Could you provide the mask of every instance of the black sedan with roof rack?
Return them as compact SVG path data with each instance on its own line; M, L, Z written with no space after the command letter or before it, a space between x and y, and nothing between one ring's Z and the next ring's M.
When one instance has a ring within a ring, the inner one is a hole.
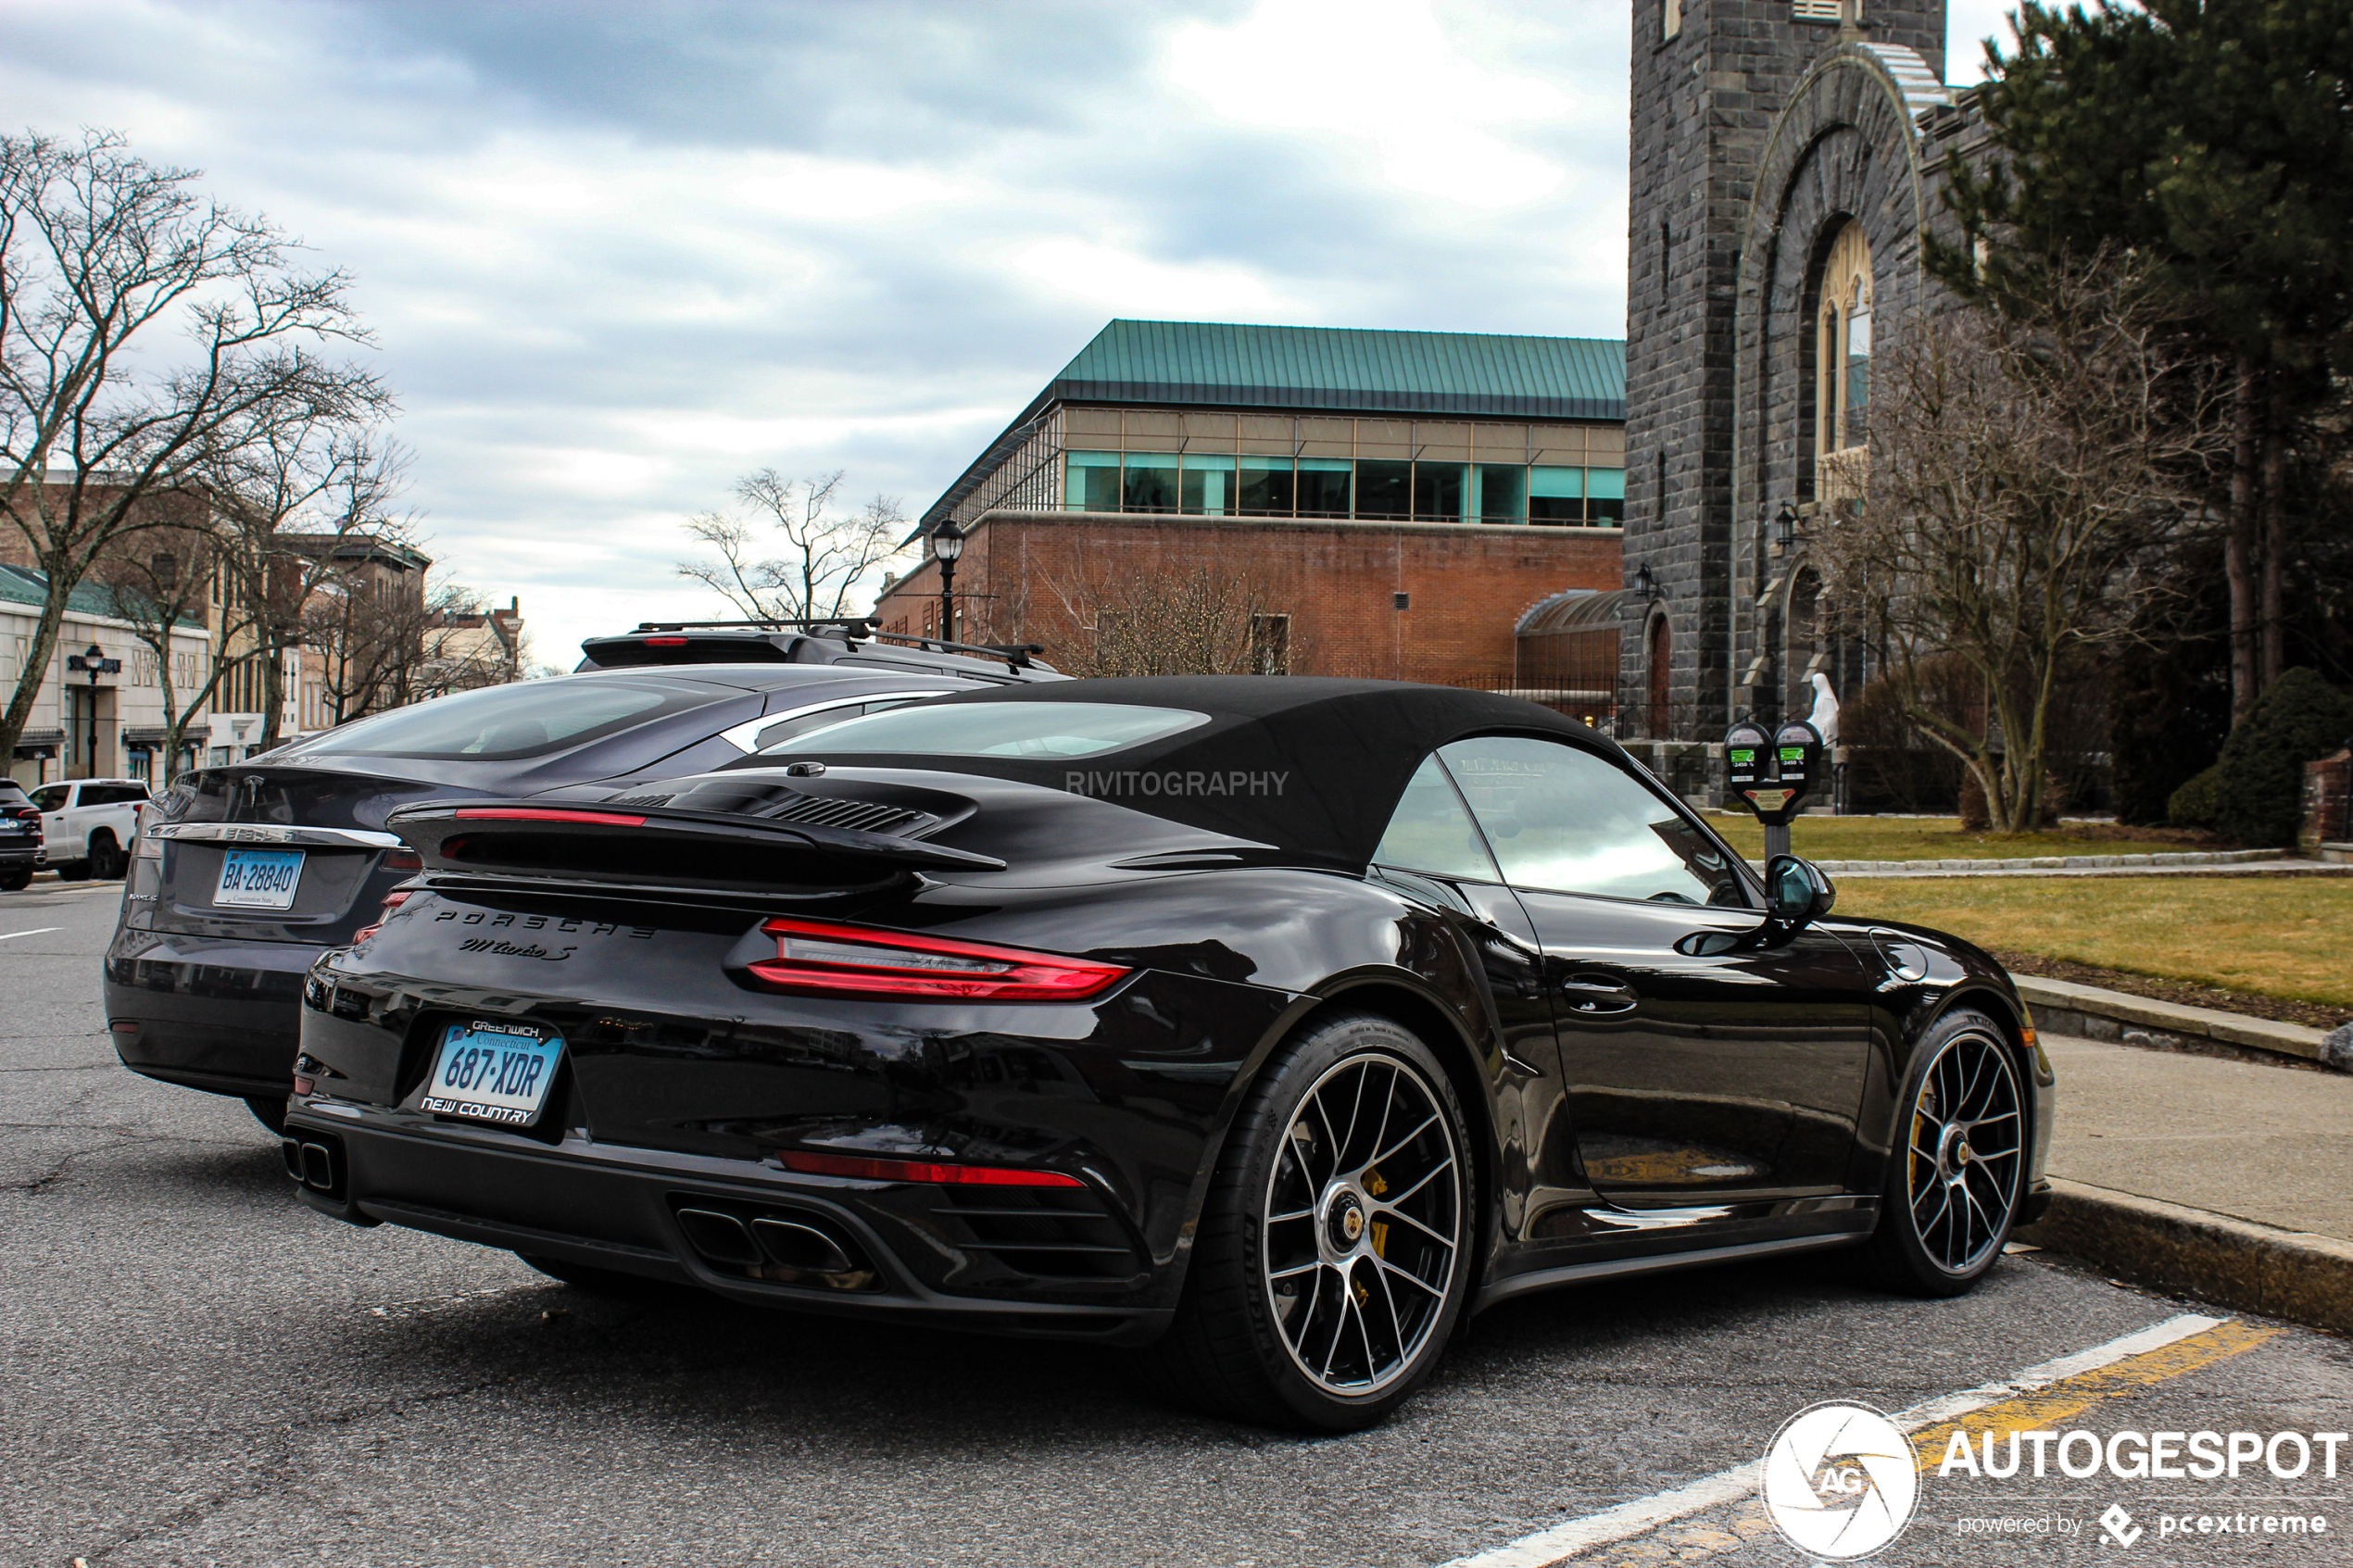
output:
M877 642L849 623L762 624L728 631L725 659L705 657L719 628L694 628L684 649L666 646L661 631L588 640L619 666L459 694L356 721L241 762L183 773L147 817L132 852L119 924L105 960L105 997L117 1053L131 1070L170 1084L243 1098L265 1123L280 1125L296 1041L301 978L320 951L349 942L391 889L422 864L385 823L395 808L445 798L533 797L583 784L625 789L635 781L751 762L808 728L961 691L1063 679L1023 651Z
M1835 922L1828 879L1786 856L1758 874L1611 742L1542 708L1490 694L1371 682L1232 677L1073 682L963 694L801 733L766 765L508 798L404 803L384 819L424 867L308 976L285 1160L311 1207L354 1225L401 1224L506 1249L585 1289L665 1279L750 1303L1150 1347L1181 1395L1248 1419L1327 1431L1365 1425L1411 1396L1467 1313L1529 1290L1722 1261L1844 1248L1894 1288L1954 1296L1995 1266L2009 1229L2045 1205L2053 1079L2008 977L1968 943L1917 928Z

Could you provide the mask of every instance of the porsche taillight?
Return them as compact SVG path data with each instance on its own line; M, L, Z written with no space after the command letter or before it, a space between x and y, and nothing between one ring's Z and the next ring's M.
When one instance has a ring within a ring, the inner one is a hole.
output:
M1104 992L1129 972L1122 966L980 943L781 916L766 922L761 930L777 943L777 957L750 963L749 972L766 987L802 994L920 999L1038 1002L1080 1000Z
M384 923L391 914L413 895L409 890L397 890L386 895L373 922L355 932L352 938L354 944L365 941L380 932Z
M849 1155L806 1150L782 1150L776 1158L787 1170L802 1173L824 1174L862 1180L940 1185L1038 1187L1082 1187L1085 1184L1076 1177L1062 1173L1029 1167L1000 1167Z

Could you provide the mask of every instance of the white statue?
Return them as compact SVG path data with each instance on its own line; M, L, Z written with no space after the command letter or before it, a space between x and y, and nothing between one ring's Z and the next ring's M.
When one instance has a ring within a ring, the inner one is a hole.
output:
M1811 675L1810 681L1815 692L1815 701L1806 721L1820 734L1824 747L1835 746L1838 738L1840 704L1825 673L1818 671Z

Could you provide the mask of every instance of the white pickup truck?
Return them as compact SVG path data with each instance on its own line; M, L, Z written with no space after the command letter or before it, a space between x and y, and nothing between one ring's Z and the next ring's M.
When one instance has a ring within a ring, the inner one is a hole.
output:
M140 810L153 800L145 783L131 779L61 780L29 791L31 802L42 812L44 838L42 864L68 881L120 878L128 866L129 848L137 835Z

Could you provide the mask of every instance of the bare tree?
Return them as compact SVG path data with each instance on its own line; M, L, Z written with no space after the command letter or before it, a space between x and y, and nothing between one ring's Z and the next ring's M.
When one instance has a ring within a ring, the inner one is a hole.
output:
M286 651L304 643L319 596L351 570L343 544L379 540L405 546L412 543L413 524L390 520L390 508L405 484L407 453L378 426L296 411L292 418L260 420L209 455L201 470L202 481L227 526L228 559L262 672L263 747L278 744L284 708L283 674Z
M95 574L107 583L117 613L127 622L155 667L166 736L161 751L167 770L179 759L188 725L209 706L233 662L222 656L231 640L253 623L258 605L250 596L232 591L214 600L215 587L238 581L233 567L234 541L198 495L182 492L157 499L182 521L141 527L96 566ZM205 653L192 670L182 668L175 638L192 628L205 631Z
M412 527L404 520L380 519L345 533L321 549L326 558L303 606L299 642L318 659L330 726L437 696L447 691L445 662L437 657L447 620L472 607L465 590L447 584L428 584L424 579L424 558L415 547Z
M1290 617L1269 612L1266 585L1248 574L1204 565L1169 572L1137 567L1050 584L1074 631L1069 646L1055 648L1056 666L1075 677L1247 673L1287 674L1304 650L1291 643Z
M737 481L734 495L752 514L749 521L713 511L698 515L685 523L689 533L716 551L719 558L679 562L677 573L711 588L749 619L830 619L846 615L853 596L898 553L909 521L897 499L878 494L853 515L835 512L843 470L798 481L786 480L773 469L762 469ZM783 536L782 553L762 557L761 540L769 529Z
M518 630L510 640L497 613L475 590L455 583L443 583L427 589L428 620L420 630L417 671L408 701L522 681L532 667L533 651L528 633Z
M0 137L0 508L46 580L46 595L16 688L0 717L0 756L12 747L31 714L71 594L118 537L143 521L142 502L174 483L177 471L209 436L263 404L302 401L322 409L353 409L384 398L372 375L318 357L320 345L365 342L341 271L296 271L291 242L272 225L199 196L195 171L153 166L130 154L119 133L92 131L73 142L37 134ZM129 353L173 321L186 325L190 349L176 368L149 370Z
M2014 833L2035 825L2044 798L2054 699L2062 678L2092 652L2132 639L2153 596L2170 592L2163 550L2208 523L2198 499L2212 464L2228 459L2221 410L2228 394L2210 360L2183 357L2151 297L2128 268L2102 259L2055 274L2037 309L2000 315L1971 311L1921 323L1916 337L1878 359L1868 483L1858 508L1832 508L1817 532L1834 613L1882 649L1889 684L1916 729L1959 759L1982 790L1992 827ZM1983 705L1975 720L1944 699L1959 665L1970 674Z

